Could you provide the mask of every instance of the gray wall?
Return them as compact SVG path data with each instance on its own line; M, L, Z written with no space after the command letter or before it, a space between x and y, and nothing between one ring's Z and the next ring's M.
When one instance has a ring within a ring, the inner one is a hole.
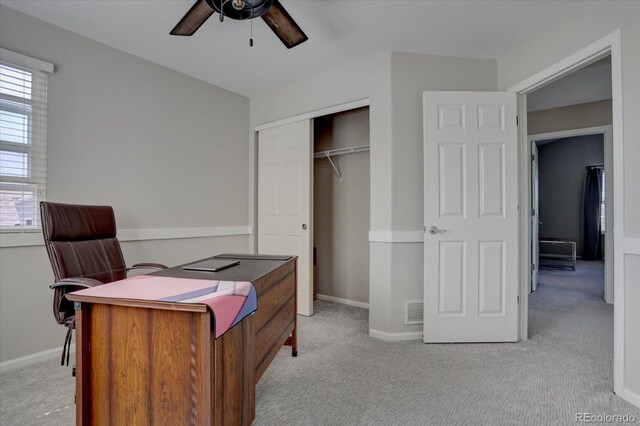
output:
M611 99L542 110L527 113L527 131L529 135L591 127L603 126L612 124L612 104Z
M570 239L576 242L578 257L582 254L582 230L583 193L586 174L586 165L604 165L604 147L603 134L566 138L540 146L538 150L539 156L539 189L540 197L539 201L540 237L553 237Z
M0 7L0 40L4 48L53 63L56 69L49 79L47 199L60 202L109 204L114 206L119 230L155 229L157 234L168 229L179 235L184 228L247 227L249 146L246 138L249 113L249 99L167 69L6 8ZM54 278L43 246L0 248L0 362L61 346L64 329L56 324L51 315L51 291L47 288ZM172 265L226 251L247 251L248 235L181 239L124 243L123 250L129 264L144 260L161 262Z
M423 299L423 171L422 92L426 90L496 90L497 63L492 60L473 59L399 53L394 52L373 57L333 71L278 88L251 98L251 128L257 125L364 98L370 99L370 207L370 230L374 238L370 240L369 327L373 335L390 339L401 338L420 338L422 326L403 324L404 301ZM255 194L255 146L252 151L253 194ZM250 209L255 219L255 205ZM412 238L404 239L408 233Z
M571 20L563 20L550 26L498 60L498 85L500 90L505 90L574 53L612 32L620 29L622 62L621 67L623 100L622 133L624 140L624 180L624 232L622 236L625 254L622 259L626 273L624 285L624 330L618 330L624 334L625 346L621 358L625 364L624 376L619 383L618 392L627 392L625 398L635 398L636 404L640 403L640 341L636 324L640 324L640 281L637 273L640 268L640 185L634 184L640 181L640 168L636 167L640 160L640 144L637 139L640 133L640 49L640 2L590 2L575 10Z
M329 161L325 158L314 160L314 245L317 250L318 272L318 293L331 296L365 303L369 303L369 244L368 240L369 222L369 152L361 152L334 157L332 161L338 166L343 179L340 181ZM369 108L362 108L322 117L314 119L314 130L315 152L333 149L364 145L369 145Z

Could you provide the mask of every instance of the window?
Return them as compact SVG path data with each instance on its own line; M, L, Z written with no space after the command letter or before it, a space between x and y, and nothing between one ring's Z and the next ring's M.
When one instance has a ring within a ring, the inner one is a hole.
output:
M41 61L2 49L0 53L0 231L38 229L40 225L38 202L45 199L46 191L46 140L47 118L47 71L51 72L53 67Z
M601 180L602 187L601 191L602 195L601 200L601 213L600 217L601 223L601 234L605 234L605 221L606 223L605 217L606 211L605 196L606 192L605 187L606 189L605 180L605 173L603 169L602 172L602 182Z

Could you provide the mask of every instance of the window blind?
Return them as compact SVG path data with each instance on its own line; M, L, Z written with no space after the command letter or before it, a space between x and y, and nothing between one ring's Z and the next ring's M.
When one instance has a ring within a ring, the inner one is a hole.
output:
M38 202L46 198L46 151L47 117L47 73L36 68L24 66L5 60L5 54L0 59L0 231L13 230L22 231L40 228L40 221Z

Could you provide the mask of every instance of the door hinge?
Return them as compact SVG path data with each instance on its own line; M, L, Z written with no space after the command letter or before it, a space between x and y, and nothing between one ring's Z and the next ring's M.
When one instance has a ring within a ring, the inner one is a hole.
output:
M516 115L516 124L518 127L519 123L519 116Z
M517 296L517 302L519 305L520 302L520 298L518 294Z
M535 162L535 155L533 154L531 154L531 162Z
M531 266L531 270L532 272L536 270L536 265L532 263Z
M536 211L537 210L533 209L531 211L531 216L535 216L536 215Z

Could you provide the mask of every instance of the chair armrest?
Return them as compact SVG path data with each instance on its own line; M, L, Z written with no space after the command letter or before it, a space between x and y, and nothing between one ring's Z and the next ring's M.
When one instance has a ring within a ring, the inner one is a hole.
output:
M75 312L73 303L66 299L65 295L69 292L75 291L79 288L90 288L104 284L102 282L95 279L84 277L69 277L50 285L50 288L54 290L53 307L53 312L57 322L68 327L73 327L73 320Z
M160 270L167 269L167 266L161 264L155 263L137 263L139 264L135 264L127 269L127 271L138 269L145 269Z
M103 284L103 283L95 279L84 277L73 277L71 278L66 278L62 280L51 285L50 286L51 289L55 289L61 287L80 287L89 288L97 286Z

